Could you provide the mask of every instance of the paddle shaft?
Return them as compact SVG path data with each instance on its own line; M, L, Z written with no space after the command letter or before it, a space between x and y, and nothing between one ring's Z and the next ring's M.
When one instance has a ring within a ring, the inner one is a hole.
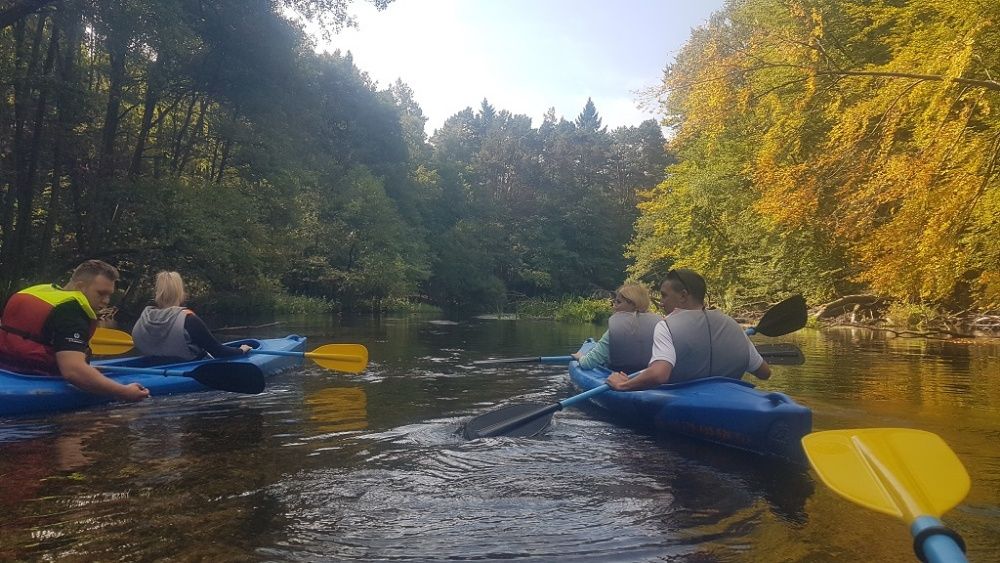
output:
M347 361L357 361L358 357L353 355L333 354L310 352L267 350L252 349L248 352L254 354L259 354L279 356L300 357Z
M478 437L489 437L503 434L513 429L545 416L555 413L571 405L588 399L593 396L597 395L606 391L611 388L606 384L571 397L559 402L491 426L484 428L479 432ZM629 375L629 378L635 377L639 372Z
M921 516L914 521L910 528L911 534L915 539L914 549L918 557L923 554L921 559L933 563L963 563L967 561L963 548L952 536L953 532L949 531L939 519L929 516Z
M555 364L563 364L568 363L574 359L572 356L553 356L549 357L524 357L488 360L482 360L471 362L475 365L487 365L513 363L532 363Z
M174 370L150 368L142 368L122 366L93 366L100 370L112 372L125 372L139 374L145 374L169 376L174 376L189 377L193 370Z

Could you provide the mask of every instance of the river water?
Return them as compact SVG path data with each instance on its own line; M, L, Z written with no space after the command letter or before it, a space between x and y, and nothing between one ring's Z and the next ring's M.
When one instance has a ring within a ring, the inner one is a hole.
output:
M601 326L543 321L441 320L411 317L344 320L293 318L242 336L272 337L293 333L309 336L307 350L328 342L359 342L370 348L370 369L359 375L338 374L311 364L273 377L265 394L250 396L211 392L156 398L137 405L113 405L48 416L0 419L0 560L93 561L436 561L441 560L608 561L914 561L908 530L901 521L858 507L830 492L810 470L682 438L655 438L622 426L592 407L558 412L550 429L538 438L465 440L459 434L464 421L507 402L555 402L574 394L564 367L524 364L484 368L470 362L489 357L569 354L587 337L600 335ZM959 456L973 479L970 495L942 519L965 537L971 561L1000 561L1000 342L892 339L864 330L803 330L778 340L797 343L808 358L804 366L775 366L773 378L758 387L785 392L814 410L814 429L909 426L938 433Z

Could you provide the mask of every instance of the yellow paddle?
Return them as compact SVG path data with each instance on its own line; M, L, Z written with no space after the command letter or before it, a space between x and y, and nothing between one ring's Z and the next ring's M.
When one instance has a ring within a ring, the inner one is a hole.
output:
M872 428L815 432L801 439L807 457L822 481L837 493L851 501L870 509L897 517L909 524L916 554L922 561L939 562L965 562L964 543L957 533L945 527L938 518L959 503L969 491L970 481L964 466L947 444L938 435L925 431L902 428Z
M134 345L132 338L128 333L121 331L102 327L98 327L95 332L89 343L92 351L95 355L116 355L126 353L132 349Z
M297 352L251 349L251 353L270 355L293 356L303 357L311 359L324 368L351 373L358 373L366 369L368 361L368 352L365 346L358 344L328 344L319 347L310 352ZM128 352L134 345L131 336L126 332L102 327L98 327L90 342L91 350L98 355L113 355Z

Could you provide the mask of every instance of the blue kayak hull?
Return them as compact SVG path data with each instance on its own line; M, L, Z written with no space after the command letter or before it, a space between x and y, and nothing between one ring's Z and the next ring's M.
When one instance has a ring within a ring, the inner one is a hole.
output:
M0 416L4 416L72 410L116 401L113 397L96 395L82 391L72 386L60 377L24 375L0 369ZM210 361L214 363L243 362L257 364L266 376L302 364L303 358L296 356L280 356L253 353L231 360L205 360L163 365L149 366L143 357L128 357L94 361L94 366L154 367L158 369L191 370ZM165 395L213 390L192 378L183 376L116 372L105 374L109 378L124 384L136 382L148 388L153 397ZM290 352L304 352L306 337L291 335L283 338L238 341L230 344L248 344L259 350Z
M812 414L810 409L797 403L783 393L759 391L750 382L724 377L713 377L692 381L666 385L645 391L619 392L609 390L590 398L591 402L606 410L625 423L649 429L658 434L677 434L803 464L807 463L800 439L812 431ZM570 379L579 390L585 391L604 385L609 373L608 369L583 369L574 360L569 367ZM593 345L587 343L580 351L584 352Z

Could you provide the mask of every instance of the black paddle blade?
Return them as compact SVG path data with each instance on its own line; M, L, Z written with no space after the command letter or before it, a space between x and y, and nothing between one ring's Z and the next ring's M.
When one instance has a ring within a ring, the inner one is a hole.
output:
M536 363L541 361L541 357L521 357L519 358L496 359L488 360L481 360L472 362L473 365L487 365L513 363L529 363L534 362Z
M754 330L757 333L767 336L781 336L803 328L806 324L808 313L804 298L800 295L795 295L774 306L766 312Z
M777 343L773 344L759 344L755 345L758 351L767 363L771 365L801 365L805 363L805 358L800 348L794 344L790 343Z
M469 421L464 428L463 435L467 440L500 435L512 437L532 437L542 432L549 426L552 414L557 410L550 405L544 405L536 403L520 403L495 410L476 417Z
M221 362L219 363L206 363L196 368L186 375L193 378L204 385L210 388L232 392L250 394L259 394L265 389L265 378L263 373L257 365L246 362Z

